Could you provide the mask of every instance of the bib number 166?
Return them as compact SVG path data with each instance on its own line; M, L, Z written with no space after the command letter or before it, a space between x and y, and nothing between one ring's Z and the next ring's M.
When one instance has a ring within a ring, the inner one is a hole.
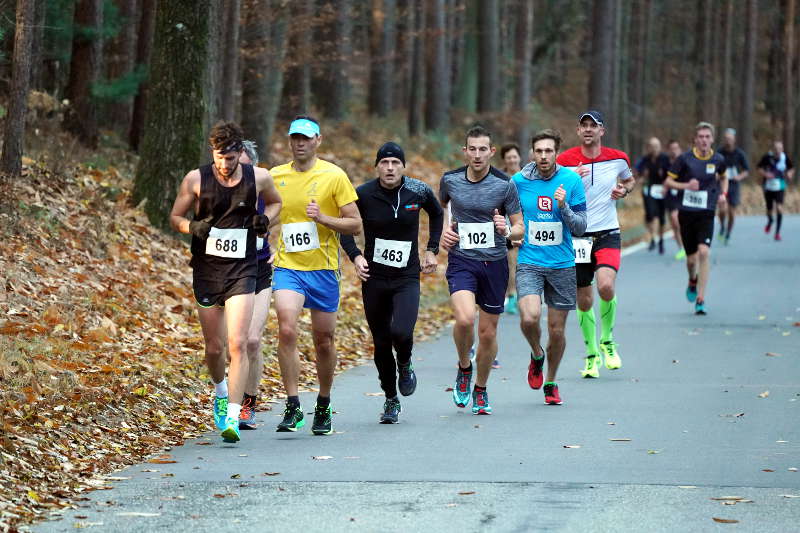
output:
M286 239L291 245L294 248L302 246L307 246L311 244L311 236L307 231L302 233L294 233L286 235Z

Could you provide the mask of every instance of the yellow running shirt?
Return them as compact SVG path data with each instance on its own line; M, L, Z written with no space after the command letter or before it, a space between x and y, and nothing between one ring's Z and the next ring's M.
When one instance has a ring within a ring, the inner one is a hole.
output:
M274 263L276 267L305 271L320 270L339 270L339 234L321 224L314 223L306 215L306 207L313 198L320 207L321 213L334 217L340 217L339 208L358 199L356 192L344 170L332 163L317 158L314 167L305 172L297 172L291 163L277 166L270 170L283 203L280 214L281 234Z

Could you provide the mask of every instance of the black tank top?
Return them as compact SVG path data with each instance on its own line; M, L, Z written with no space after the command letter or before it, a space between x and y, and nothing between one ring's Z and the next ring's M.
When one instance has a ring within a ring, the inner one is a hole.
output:
M245 258L220 257L206 253L206 241L192 236L191 250L192 256L191 264L195 277L212 280L225 280L253 276L257 275L256 248L256 237L253 227L253 217L256 213L256 192L255 175L252 165L242 164L242 178L235 186L227 187L218 182L214 174L213 168L211 164L199 168L201 179L200 195L198 210L195 215L195 220L202 220L211 215L211 223L214 228L225 229L243 228L247 230Z

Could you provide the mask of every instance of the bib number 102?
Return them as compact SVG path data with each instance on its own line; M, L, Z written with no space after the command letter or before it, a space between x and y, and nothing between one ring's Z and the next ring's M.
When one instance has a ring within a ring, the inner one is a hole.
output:
M471 232L467 234L467 238L469 245L487 244L487 237L486 233Z
M226 252L238 252L238 240L216 239L215 243L215 247L217 251Z
M311 237L309 233L305 232L301 233L294 233L287 235L287 239L290 243L292 247L307 246L311 244Z

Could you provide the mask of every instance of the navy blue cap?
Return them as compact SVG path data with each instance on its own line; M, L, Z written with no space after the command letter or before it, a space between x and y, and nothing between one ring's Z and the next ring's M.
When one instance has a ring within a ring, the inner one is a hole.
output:
M579 123L586 117L590 118L599 126L604 126L604 120L603 116L601 112L596 110L588 110L579 116Z

